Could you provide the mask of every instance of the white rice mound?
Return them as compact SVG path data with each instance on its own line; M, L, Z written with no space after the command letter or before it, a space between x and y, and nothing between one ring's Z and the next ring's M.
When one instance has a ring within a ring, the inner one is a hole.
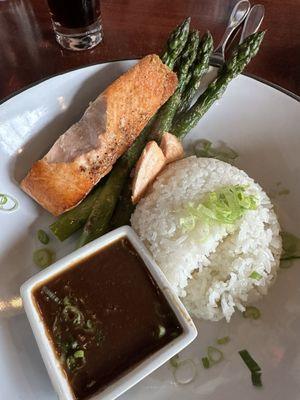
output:
M282 247L279 224L270 200L260 186L244 172L229 164L215 159L199 158L193 156L170 164L159 176L146 196L139 203L131 219L132 226L151 253L178 295L180 296L190 313L197 317L217 321L225 317L228 322L236 309L245 311L245 305L259 296L267 293L270 284L274 282L279 265ZM203 235L201 222L197 222L195 228L184 234L179 222L186 206L190 202L200 203L208 193L228 185L246 185L246 194L253 194L259 203L257 209L247 211L239 221L232 225L219 224L212 227L206 240L199 240ZM261 279L257 280L249 277L254 271L262 275Z

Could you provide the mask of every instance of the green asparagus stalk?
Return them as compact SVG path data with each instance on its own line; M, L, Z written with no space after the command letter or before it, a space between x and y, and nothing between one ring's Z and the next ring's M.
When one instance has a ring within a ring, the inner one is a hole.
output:
M180 104L177 110L177 114L184 112L189 108L194 97L200 85L201 79L207 71L209 67L209 59L211 54L213 50L213 39L210 32L206 32L202 37L199 45L197 54L196 58L192 67L192 73L191 78L186 87L183 94L182 93Z
M104 182L101 182L95 189L92 193L91 193L78 205L74 208L68 211L63 214L56 220L50 225L50 229L57 238L62 241L66 240L70 236L84 225L90 214L92 210L94 202L101 192Z
M250 36L240 45L234 51L231 58L221 70L218 78L207 89L199 98L191 110L183 113L181 118L174 123L171 133L175 134L181 141L187 133L197 124L199 120L212 104L216 100L223 94L229 82L242 71L250 61L252 57L254 57L259 49L260 44L264 36L264 32ZM134 206L131 201L131 190L129 182L122 192L121 198L117 206L111 222L111 228L113 229L123 225L129 224L131 215L134 210Z
M177 74L178 76L178 86L175 92L161 108L158 112L157 118L155 120L152 131L150 138L160 142L163 133L168 131L171 127L173 120L177 110L180 103L182 93L187 84L190 77L189 70L194 61L196 57L199 43L199 35L197 31L192 31L189 35L186 45L182 53L178 62Z
M110 174L106 183L96 198L94 202L92 210L85 224L77 246L80 247L89 242L97 238L106 232L107 227L109 223L120 192L123 186L123 183L127 176L127 164L123 165L125 160L121 160L115 167L113 173Z
M236 47L231 56L228 62L225 63L215 81L212 82L192 107L177 120L171 130L174 135L181 139L194 127L215 101L219 99L223 94L231 80L241 73L250 61L257 53L264 36L264 32L258 32L246 38L244 42Z
M176 61L178 57L182 51L188 38L190 23L191 18L189 17L184 20L182 24L176 27L170 35L168 39L166 48L165 52L161 57L162 62L167 65L168 65L170 69L173 69Z
M135 208L135 206L132 202L131 198L132 194L132 189L131 184L132 180L128 177L121 194L116 207L113 215L110 222L109 230L115 229L121 226L130 224L130 218Z

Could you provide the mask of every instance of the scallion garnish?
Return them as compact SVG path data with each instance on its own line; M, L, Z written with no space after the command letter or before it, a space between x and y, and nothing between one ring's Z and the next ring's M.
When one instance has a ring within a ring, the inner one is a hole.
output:
M195 378L197 373L197 369L195 364L193 360L191 359L185 359L187 360L180 361L177 366L174 370L173 373L175 382L179 385L185 385L191 383Z
M50 298L48 299L50 299L56 303L59 304L61 303L61 301L57 295L51 290L46 286L43 286L42 290L40 290Z
M75 306L70 305L66 305L62 311L62 316L64 317L65 321L69 321L73 323L74 325L78 326L82 326L84 322L84 316L82 312Z
M203 357L202 359L202 363L204 368L207 369L210 367L210 363L208 357Z
M204 231L208 233L211 226L215 224L228 224L230 225L236 223L247 211L256 209L258 204L257 198L253 195L247 194L246 191L247 187L240 185L228 185L230 186L225 186L216 191L209 192L202 202L198 204L193 202L188 203L183 216L179 217L179 222L184 232L188 232L194 229L198 221L200 221Z
M230 340L229 336L227 336L217 339L217 344L222 345L227 344Z
M222 361L224 357L222 351L212 346L208 346L207 351L207 355L211 366L212 365L216 364Z
M43 244L48 244L50 239L49 238L49 237L45 231L41 229L39 229L37 233L37 237L39 241Z
M74 353L74 357L75 359L78 358L84 358L85 356L85 354L83 350L78 350Z
M36 250L33 254L33 260L36 265L41 268L43 268L47 267L52 264L55 260L55 255L53 251L49 249L45 248L44 248Z
M241 357L251 372L257 372L261 371L261 369L259 365L256 362L250 355L248 351L244 349L244 350L239 351L239 353Z
M260 387L262 387L261 374L262 376L261 372L252 372L251 375L252 384L255 386Z
M18 201L14 198L11 196L7 194L0 193L0 211L4 211L8 212L16 210L18 207Z
M2 194L0 194L0 206L1 206L7 203L8 199L6 195Z
M249 278L256 280L260 280L262 277L263 276L259 273L255 271L253 271L249 276Z
M225 162L233 164L234 160L238 157L238 154L232 149L224 144L223 143L221 147L213 147L213 143L206 139L202 139L198 141L197 142L194 148L195 154L199 157L206 157L218 159Z
M163 337L164 335L165 337L166 331L166 330L164 326L160 325L158 327L158 337L159 339Z
M76 361L74 357L73 356L69 356L68 358L67 356L66 363L68 368L71 372L75 367L76 365Z
M175 355L169 360L170 364L173 368L177 368L179 364L179 355L177 354Z
M283 254L282 252L280 267L284 269L288 268L292 266L292 261L298 259L300 259L300 238L293 234L286 232L282 232L281 234L282 238Z
M243 316L244 318L248 318L256 320L260 318L261 314L260 310L257 308L253 306L247 306L244 312L243 311Z

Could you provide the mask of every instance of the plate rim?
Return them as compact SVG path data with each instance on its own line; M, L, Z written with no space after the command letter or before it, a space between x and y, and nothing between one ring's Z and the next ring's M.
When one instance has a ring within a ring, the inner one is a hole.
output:
M44 82L48 80L68 73L95 66L123 61L130 61L139 60L142 58L140 57L136 58L116 59L109 61L97 62L86 65L68 69L45 77L31 83L18 90L13 92L9 95L0 100L0 106L9 100L18 95ZM242 73L241 75L245 76L262 83L290 97L299 102L300 102L300 96L290 90L286 89L279 85L269 81L264 78L258 77L257 75L249 73Z

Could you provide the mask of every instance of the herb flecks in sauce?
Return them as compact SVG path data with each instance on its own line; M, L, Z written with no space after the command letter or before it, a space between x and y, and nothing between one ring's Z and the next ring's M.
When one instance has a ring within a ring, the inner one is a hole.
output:
M66 373L76 399L85 399L97 391L102 389L151 354L158 350L182 333L182 329L176 317L159 288L153 280L142 260L127 239L117 241L76 265L72 266L34 290L34 296L44 322L57 354Z

